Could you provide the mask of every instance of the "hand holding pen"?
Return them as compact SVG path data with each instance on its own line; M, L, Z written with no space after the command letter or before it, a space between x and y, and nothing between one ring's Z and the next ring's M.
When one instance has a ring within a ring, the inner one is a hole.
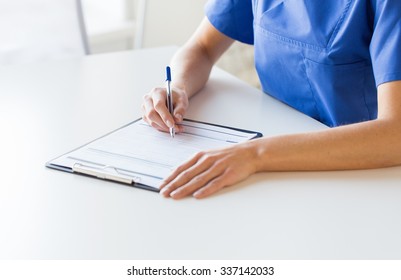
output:
M144 121L156 129L165 132L169 132L172 137L176 133L182 132L182 127L178 124L182 121L188 107L189 102L187 95L183 89L176 85L174 88L171 78L172 76L170 67L166 67L166 87L155 87L148 93L144 95L142 106L143 116ZM171 106L169 108L169 94L171 98L170 101ZM178 80L175 80L175 84Z

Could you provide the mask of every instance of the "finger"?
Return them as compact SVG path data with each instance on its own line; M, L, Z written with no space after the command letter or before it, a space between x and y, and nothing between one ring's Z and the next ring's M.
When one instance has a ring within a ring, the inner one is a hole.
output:
M162 187L160 193L165 197L170 197L172 192L176 191L176 190L184 185L194 179L193 175L191 175L191 170L186 170L180 174L176 177L169 183Z
M179 88L174 88L173 90L174 96L173 94L174 100L173 99L174 107L174 118L176 122L182 122L187 109L189 104L188 98L186 92Z
M203 185L207 182L207 178L202 176L197 178L198 175L203 173L203 172L211 167L214 163L209 157L203 158L203 153L199 153L187 162L177 168L170 176L165 179L165 183L161 187L161 193L166 197L170 196L171 193L177 189L191 182L193 183L188 186L199 186ZM213 171L216 172L216 170Z
M182 125L181 124L184 118L183 117L183 111L186 111L183 109L178 109L178 112L176 109L174 112L174 119L176 124L175 127L176 132L180 133L184 132L184 126Z
M177 133L181 133L185 132L184 126L179 124L176 124L175 127L175 132Z
M197 176L183 186L178 188L169 194L174 199L180 199L189 195L195 192L199 189L200 189L206 185L217 177L221 176L223 172L225 171L218 168L213 168L205 170L202 174L201 174Z
M177 102L179 103L175 104L174 111L174 120L178 123L182 122L183 120L183 116L184 116L187 109L187 104L184 104L184 102Z
M166 131L166 130L158 125L157 124L157 123L149 121L146 116L143 116L142 118L143 120L154 128L160 131L164 131L162 132Z
M169 176L164 179L162 185L160 186L160 190L172 181L180 174L198 162L198 161L203 155L203 153L199 152L201 153L198 153L186 162L176 168Z
M209 196L219 191L224 188L240 181L244 180L247 176L239 176L238 178L238 172L237 172L232 169L228 168L229 169L225 169L222 175L213 179L206 185L204 187L193 193L193 196L198 199L204 198Z
M163 90L163 93L160 89L159 91L155 93L152 97L153 104L154 108L161 118L165 125L169 128L173 128L175 124L174 118L173 117L168 110L167 106L166 105L166 94Z
M219 163L216 164L214 157L206 156L198 161L198 162L180 174L172 181L167 185L163 191L163 196L170 196L176 199L178 199L188 195L207 184L211 180L217 176L224 172L224 165Z
M145 121L153 127L156 127L161 128L162 131L168 131L169 129L161 118L158 112L155 110L152 98L148 95L144 95L144 100L142 106L144 113L143 117Z
M230 185L226 173L221 174L223 175L217 177L212 180L206 185L195 192L193 194L194 197L198 199L204 198L209 196L219 191L229 185Z

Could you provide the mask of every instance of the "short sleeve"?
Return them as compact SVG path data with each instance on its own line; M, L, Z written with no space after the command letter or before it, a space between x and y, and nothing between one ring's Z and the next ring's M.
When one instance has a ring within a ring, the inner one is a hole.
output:
M370 51L375 79L377 86L383 83L397 80L401 80L401 0L372 0L374 17L373 34L370 46Z
M209 0L205 7L205 12L208 19L215 28L230 38L249 44L253 44L254 39L253 30L253 17L252 0Z

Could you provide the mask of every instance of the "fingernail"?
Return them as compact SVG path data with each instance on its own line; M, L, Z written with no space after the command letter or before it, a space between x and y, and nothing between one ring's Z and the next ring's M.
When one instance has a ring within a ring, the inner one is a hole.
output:
M165 197L169 197L171 196L167 193L169 192L165 190L161 190L160 193L160 194Z
M176 119L180 122L184 119L183 118L181 114L175 114Z
M174 125L173 124L171 121L167 121L166 123L169 128L173 128Z
M167 191L167 190L168 189L164 188L160 190L160 194L165 195L166 195Z
M175 198L177 196L179 192L177 191L173 191L175 192L170 193L170 197Z

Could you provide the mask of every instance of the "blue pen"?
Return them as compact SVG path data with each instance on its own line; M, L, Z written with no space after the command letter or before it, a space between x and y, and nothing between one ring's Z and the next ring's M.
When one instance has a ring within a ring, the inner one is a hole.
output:
M171 88L171 70L169 66L167 66L166 69L166 83L167 101L167 106L170 114L173 116L173 100ZM174 137L175 135L175 131L174 127L172 128L170 128L170 133L171 137Z

